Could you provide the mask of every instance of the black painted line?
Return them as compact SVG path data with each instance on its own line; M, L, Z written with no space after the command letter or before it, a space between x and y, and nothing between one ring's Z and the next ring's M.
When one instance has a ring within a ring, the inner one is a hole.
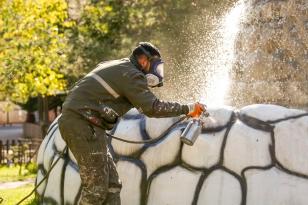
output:
M139 122L139 128L142 139L145 140L151 139L151 138L146 129L146 118L144 115Z
M145 199L144 204L147 204L148 203L148 199L150 191L151 184L154 179L155 178L160 174L161 174L170 170L174 168L175 167L180 166L182 164L181 155L182 157L183 142L180 142L180 148L176 157L170 164L164 165L155 170L149 177L147 181L146 188L146 193L145 191L146 196ZM183 131L184 128L180 129Z
M245 173L247 171L255 169L260 170L268 170L276 166L273 164L268 164L270 165L262 166L251 166L244 168L241 172L241 176L244 178L246 178Z
M82 183L80 186L77 194L74 201L74 205L78 205L79 200L81 196L82 190Z
M203 167L197 167L189 164L183 161L182 161L180 165L179 163L179 165L187 170L192 171L198 171L203 172L205 170L209 170L209 168Z
M148 202L148 199L150 191L152 181L160 174L164 173L176 167L177 165L178 167L178 163L172 163L174 164L169 164L161 167L154 171L150 176L147 181L146 192L146 197L145 204L149 203Z
M81 196L82 189L82 185L80 181L80 185L76 196L75 195L74 205L78 205L79 204L79 200Z
M44 140L47 136L48 140L45 147L47 147L47 146L49 143L51 139L52 137L53 139L54 134L58 127L58 124L55 124L57 125L52 128L54 129L50 131L50 134L47 134L45 138L44 137Z
M64 198L65 198L64 193L65 195L64 191L65 177L66 173L66 169L70 160L68 156L68 152L67 150L65 154L64 152L64 163L62 167L61 180L60 191L60 195L61 205L65 205Z
M47 145L54 134L56 130L57 130L59 126L58 127L58 123L56 123L54 127L53 125L53 127L48 134L47 133L45 137L44 135L44 139L47 138L48 138L48 140L46 144L47 147Z
M245 205L245 197L244 197L246 193L245 190L245 183L238 174L231 170L223 166L219 165L214 165L209 169L203 170L203 171L199 179L198 183L196 187L193 202L192 200L192 205L196 205L198 202L200 194L201 191L204 183L210 174L214 172L214 171L221 170L226 172L233 176L235 178L236 178L239 183L241 187L242 193L241 205Z
M219 132L223 130L229 126L228 122L226 125L214 127L208 128L207 129L205 124L205 128L202 128L202 132L200 133L205 134Z
M56 205L58 205L57 201L50 197L45 197L42 202L41 204Z
M210 174L214 171L220 169L221 166L217 165L212 166L211 168L203 170L203 171L200 177L197 185L195 190L194 197L192 203L192 205L196 205L198 202L201 190L205 181Z
M147 149L146 145L145 147L144 145L139 151L132 154L131 157L139 159L140 157L141 159L141 156Z
M55 153L55 155L53 159L53 162L54 162L59 158L62 158L63 162L64 161L62 166L62 170L60 178L61 181L60 182L59 188L60 192L59 195L60 193L60 201L61 205L63 205L61 195L62 195L61 191L62 193L62 178L61 180L63 173L63 169L65 161L64 160L58 153ZM51 174L54 170L54 169L49 173ZM57 162L60 163L61 159ZM50 175L47 177L48 180ZM57 155L58 157L57 159L56 157ZM51 163L51 167L52 165L53 163ZM54 168L57 166L56 164Z
M249 116L245 114L239 114L238 119L246 125L255 129L260 130L267 132L270 132L274 127L268 123L253 117Z
M237 111L236 110L232 110L230 113L230 115L228 121L223 125L218 126L214 127L211 127L207 128L205 123L205 125L202 129L202 133L206 133L219 132L228 127L230 123L234 117L233 115L235 115Z
M41 197L44 193L45 189L47 185L47 180L46 183L45 187L43 187L42 195L41 193L40 195L37 191L38 190L35 190L35 194L39 196L39 201L43 202L42 201L43 197ZM42 178L47 174L43 172L45 171L40 167L38 167L38 172L41 172L42 176ZM35 181L35 185L36 187L38 183L37 179L38 181L37 175ZM43 186L43 183L39 186L39 187Z
M180 163L179 165L187 170L192 171L196 171L203 172L208 170L208 168L206 167L198 167L191 165L183 160L182 158L183 154L182 152L183 152L184 143L181 140L180 150L178 156L179 158L180 156ZM182 132L184 129L183 127Z
M224 161L224 153L228 137L230 131L232 127L236 121L237 120L237 116L235 112L233 112L230 118L230 120L228 124L228 126L226 130L224 135L223 140L221 147L219 161L218 160L218 165L223 165Z
M44 197L46 189L48 185L49 177L51 173L53 170L49 173L49 176L45 179L46 181L46 186L45 186L42 194L42 198L44 201L45 197ZM56 161L55 160L55 156L56 158L57 154L60 159L60 155L58 155L55 151L54 154L51 159L51 163L49 168L51 167L53 163L52 162Z
M46 180L46 186L45 186L42 194L42 198L46 198L44 197L45 193L48 183L50 174L45 180ZM54 160L56 153L54 153L54 154L51 158L50 160L51 162L51 165Z
M58 120L56 121L54 121L49 127L46 134L47 136L49 133L54 127L55 126L58 124Z
M156 138L153 139L157 139L152 142L153 143L145 144L146 149L150 147L151 147L155 146L159 144L167 138L171 133L179 130L183 130L183 128L179 127L176 123L175 125L170 127L166 130L159 136Z
M79 168L78 164L77 164L72 160L71 159L68 161L68 165L72 168L77 172L79 173Z
M112 145L112 141L115 140L111 138L106 135L107 139L107 142L109 150L115 162L119 161L118 160L118 156L124 156L119 153L116 152ZM150 138L147 134L145 130L145 119L144 117L142 118L138 118L139 124L140 133L142 138L142 140L146 140L146 138L150 139ZM145 146L141 146L141 147L137 149L137 150L133 152L126 156L134 158L139 158L141 155L145 150L146 149ZM115 128L111 134L115 135L113 134L117 131L116 130ZM132 119L135 120L137 119ZM144 121L143 123L141 122ZM120 142L123 143L125 142ZM142 114L141 116L143 116ZM144 132L143 130L144 128Z
M276 144L275 140L274 129L271 131L271 139L272 143L269 147L270 157L271 155L272 164L276 164L276 157L275 150Z
M42 170L43 174L46 175L47 171L45 169L43 164L38 164L38 169L41 170Z
M242 194L241 205L246 205L247 195L247 183L245 178L243 178L235 172L223 166L219 169L221 169L226 172L228 173L237 179L240 185L242 192Z
M303 174L295 171L290 170L284 167L278 160L277 158L276 160L277 168L291 175L302 178L307 179L308 179L308 175Z
M49 137L44 150L43 155L44 156L43 159L43 165L44 163L46 149L48 146L52 138L53 138L52 142L53 140L53 144L54 143L54 138L55 138L54 134L57 128L57 125L54 130L53 130L51 135ZM52 150L54 145L54 144L53 145L52 146Z
M128 157L135 158L139 158L143 153L146 149L146 147L144 146L139 147L141 148L137 148L137 150L127 155L124 155ZM112 143L112 138L110 141L109 149L110 148L109 150L115 162L118 160L119 156L125 156L121 154L115 151L111 143ZM126 142L122 142L120 143L124 143Z
M142 114L126 114L122 116L121 119L122 120L135 120L143 118L145 116Z
M308 175L303 174L295 171L293 171L284 167L282 163L277 159L276 152L276 148L275 135L274 130L272 130L271 135L273 143L273 146L271 147L271 151L273 158L274 163L275 163L277 168L291 175L303 178L308 179Z
M194 194L194 199L193 197L192 205L197 205L199 198L200 193L204 182L207 177L209 174L209 172L202 172L202 173L197 184Z
M147 198L146 194L147 194L146 190L147 184L147 168L143 162L141 160L133 158L122 156L118 159L122 161L127 161L132 163L134 164L141 169L141 175L142 173L140 184L140 193L141 191L140 200L140 205L145 205L146 198Z
M263 166L254 166L246 167L246 168L242 170L241 174L242 178L242 199L243 197L241 205L246 205L247 199L248 188L247 181L245 174L246 171L254 169L264 170L268 170L272 168L273 167L275 166L272 164L269 165L261 167Z
M297 119L299 118L308 116L308 113L305 113L301 114L293 116L288 117L275 120L271 121L271 120L265 122L272 124L277 123L284 121L286 121L292 119Z

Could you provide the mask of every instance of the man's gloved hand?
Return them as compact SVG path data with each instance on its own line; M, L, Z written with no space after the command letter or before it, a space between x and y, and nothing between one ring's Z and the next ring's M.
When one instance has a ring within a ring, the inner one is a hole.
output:
M194 118L195 117L199 117L202 113L203 112L206 110L206 105L202 104L198 102L189 104L188 103L189 111L187 115Z

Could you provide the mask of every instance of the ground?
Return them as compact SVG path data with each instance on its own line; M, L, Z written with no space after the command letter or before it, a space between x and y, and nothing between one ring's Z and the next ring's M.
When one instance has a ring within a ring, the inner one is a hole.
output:
M2 203L8 205L12 205L18 203L21 199L27 195L32 191L34 187L35 174L35 166L34 168L32 164L27 170L24 164L21 168L21 170L19 165L9 167L5 165L0 167L0 204L2 200ZM23 205L32 205L39 204L35 201L35 197L36 196L32 195L24 203L23 201Z

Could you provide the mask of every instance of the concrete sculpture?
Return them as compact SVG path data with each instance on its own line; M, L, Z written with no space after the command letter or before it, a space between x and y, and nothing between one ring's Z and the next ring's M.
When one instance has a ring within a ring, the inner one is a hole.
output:
M180 135L186 124L184 121L172 129L159 142L143 145L129 144L109 139L110 149L117 164L117 169L123 184L121 195L123 205L135 205L139 204L156 205L186 205L190 204L237 205L295 205L308 205L308 112L273 105L264 105L260 104L247 106L239 110L229 107L209 108L210 116L201 134L193 146L184 145L180 140ZM81 191L78 169L74 156L69 152L63 156L59 154L65 149L65 143L61 137L56 120L51 126L40 148L37 159L39 166L37 182L41 180L57 158L62 157L51 172L49 178L37 189L43 204L77 204ZM177 118L152 119L140 114L135 110L131 110L118 123L111 133L124 139L137 140L157 138L175 122Z

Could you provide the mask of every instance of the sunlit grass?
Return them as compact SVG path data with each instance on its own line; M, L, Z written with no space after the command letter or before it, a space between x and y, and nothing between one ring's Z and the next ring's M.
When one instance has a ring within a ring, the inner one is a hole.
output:
M28 169L27 170L25 165L21 165L21 169L19 165L14 165L10 167L6 166L7 165L0 166L0 183L3 182L19 181L31 178L35 178L36 174L36 169L35 165L32 164L28 165ZM29 167L30 165L30 169Z
M33 190L34 186L34 184L32 183L16 188L10 189L0 190L0 197L3 199L2 204L9 205L14 205L16 204ZM35 198L35 196L34 194L32 195L21 204L25 205L37 205L39 204Z

